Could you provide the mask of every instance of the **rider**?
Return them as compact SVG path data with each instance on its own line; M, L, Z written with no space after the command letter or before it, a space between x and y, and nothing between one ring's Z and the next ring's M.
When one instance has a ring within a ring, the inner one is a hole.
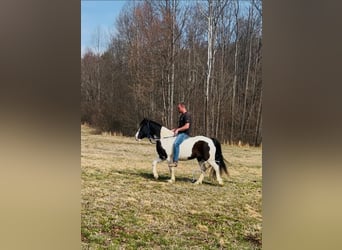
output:
M178 163L179 153L179 147L182 142L190 136L191 128L191 116L187 110L185 106L184 102L180 102L177 106L179 114L180 112L181 114L179 119L178 128L173 128L172 131L173 131L176 138L174 142L173 149L173 162L168 166L173 167L177 167Z

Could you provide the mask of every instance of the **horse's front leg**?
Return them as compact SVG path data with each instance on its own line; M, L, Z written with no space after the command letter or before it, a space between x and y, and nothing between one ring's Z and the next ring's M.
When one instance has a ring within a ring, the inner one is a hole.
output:
M167 181L170 183L174 183L175 181L175 167L173 167L169 166L169 167L171 178L171 179Z
M170 165L173 161L172 158L172 154L169 154L166 160L167 160L169 168L171 178L167 181L170 183L174 183L175 181L175 167L170 166Z
M158 179L159 177L158 173L157 172L157 163L161 162L163 160L161 159L159 157L153 161L152 166L152 171L155 179Z

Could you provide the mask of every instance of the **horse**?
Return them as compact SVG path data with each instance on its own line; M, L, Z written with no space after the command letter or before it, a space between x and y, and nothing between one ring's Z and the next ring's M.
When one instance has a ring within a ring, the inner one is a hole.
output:
M219 185L224 185L221 176L223 172L229 176L229 175L222 152L220 142L216 139L203 136L196 136L192 137L189 137L180 144L180 148L179 161L185 161L197 158L201 173L199 178L194 184L202 184L205 173L207 169L210 169L210 173L213 178L216 172L216 177ZM154 140L156 144L157 158L152 163L152 171L155 179L158 179L157 167L157 163L167 160L169 167L171 177L168 181L171 183L175 183L175 175L174 167L170 166L173 160L172 158L173 146L176 137L175 137L173 132L165 127L154 121L144 118L141 122L138 130L135 136L136 140L139 141L144 138L148 138L152 144ZM210 165L206 168L206 163Z

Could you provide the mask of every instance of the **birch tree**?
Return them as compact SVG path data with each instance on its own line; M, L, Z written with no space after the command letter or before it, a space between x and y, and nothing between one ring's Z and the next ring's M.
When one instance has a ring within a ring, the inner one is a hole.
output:
M209 123L210 119L209 111L210 101L210 93L212 77L214 69L215 61L216 47L216 43L218 28L218 24L219 18L223 12L228 0L221 0L215 1L211 0L207 0L207 12L202 11L203 15L207 20L207 41L208 45L207 50L207 68L205 86L205 99L204 112L205 120L204 124L206 133L208 136L210 133L210 127Z
M240 124L240 139L238 140L242 141L244 138L243 139L244 134L244 130L246 115L247 104L248 96L249 85L251 66L252 54L253 34L253 7L250 6L249 9L248 21L247 25L247 36L249 43L247 55L248 53L248 57L247 70L245 81L244 98L243 105L243 109L242 116Z
M238 73L238 53L239 45L238 47L239 27L238 17L239 13L239 2L240 1L236 0L235 7L235 45L234 64L234 73L233 88L232 92L231 109L231 123L230 140L229 140L231 145L232 144L234 140L234 135L235 117L235 105L236 89Z

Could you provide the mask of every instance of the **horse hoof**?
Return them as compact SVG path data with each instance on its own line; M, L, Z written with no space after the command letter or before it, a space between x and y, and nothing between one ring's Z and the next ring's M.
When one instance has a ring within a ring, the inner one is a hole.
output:
M200 182L195 182L194 185L199 185L203 183Z
M160 177L158 175L154 175L154 177L156 180Z
M170 183L173 183L176 182L171 179L167 181Z

